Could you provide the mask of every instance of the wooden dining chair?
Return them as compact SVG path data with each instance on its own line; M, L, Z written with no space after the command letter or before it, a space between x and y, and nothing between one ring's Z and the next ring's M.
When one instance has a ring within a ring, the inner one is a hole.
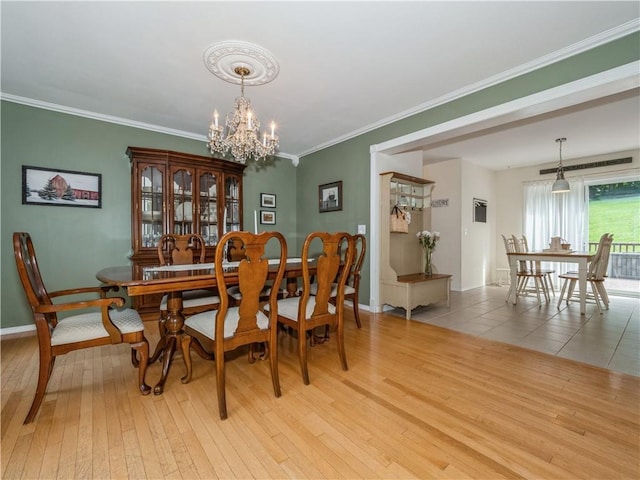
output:
M357 234L353 236L354 244L354 256L355 260L352 264L344 289L344 299L352 302L353 308L353 312L357 327L361 329L361 321L359 315L359 287L361 276L361 271L366 253L366 237L362 234ZM315 282L310 286L310 291L312 295L316 295L318 286ZM335 298L337 295L337 284L334 282L330 297Z
M203 238L198 234L179 235L175 234L165 234L160 238L157 248L158 258L161 266L168 265L181 265L205 263L206 250ZM182 292L183 314L190 315L204 311L218 308L220 300L214 289L198 289ZM158 326L161 338L150 360L151 363L155 362L161 354L164 348L166 325L168 314L168 302L169 294L164 294L161 300Z
M247 257L246 256L245 246L239 238L235 238L227 243L227 259L231 262L237 262ZM232 305L238 305L242 296L238 285L228 286L227 293L230 298ZM261 300L268 300L273 286L273 282L269 281L265 286L260 295ZM278 298L284 298L284 291L278 284Z
M48 292L43 281L30 235L25 232L14 232L13 237L13 247L18 272L24 291L33 313L39 345L39 368L38 381L33 401L24 423L30 423L35 418L44 397L53 369L56 357L80 349L112 344L129 343L132 348L132 362L138 369L139 390L145 395L150 393L150 388L145 382L145 376L149 355L149 345L144 333L144 325L138 313L134 309L123 308L125 301L120 297L107 297L107 291L119 289L115 286L87 287ZM73 301L53 303L52 299L72 295L76 296L91 294L97 298L79 300L75 297ZM75 310L80 312L74 315L67 315ZM59 312L65 318L58 318Z
M613 236L606 233L601 236L595 255L588 266L587 281L591 288L591 293L586 296L586 301L591 301L595 303L599 313L603 313L603 305L607 310L609 307L609 298L604 283L609 262L611 246L613 241ZM560 279L564 280L557 306L559 310L563 300L569 305L570 301L579 296L575 289L576 285L579 280L578 272L568 272L559 276Z
M254 344L262 342L265 346L264 358L269 358L273 388L276 398L281 395L278 371L277 326L277 290L272 290L268 300L268 313L264 308L266 302L260 300L260 295L267 283L270 269L268 260L265 256L265 249L268 242L279 244L279 264L271 269L276 271L272 282L278 284L282 282L286 265L287 251L286 239L278 232L264 232L257 235L244 231L234 231L224 235L219 243L223 245L231 239L239 239L244 243L245 256L231 272L223 262L225 252L221 249L216 251L215 262L215 274L220 296L219 310L200 313L186 318L184 326L183 351L187 372L183 379L184 383L190 381L192 374L191 347L204 350L204 358L215 359L218 406L221 419L227 419L227 412L225 388L225 353L245 345L250 345L249 356L250 362L254 362L253 349ZM242 295L238 306L231 306L227 291L229 286L238 283Z
M298 355L304 384L310 384L307 363L307 337L313 339L313 330L318 327L326 326L335 327L338 352L343 370L348 370L344 341L344 295L346 281L350 273L355 250L353 237L345 232L334 233L312 232L305 239L302 251L302 279L303 283L301 296L289 297L278 301L278 322L297 332ZM322 245L316 261L316 274L317 291L315 295L310 295L311 277L309 266L312 244L315 249L318 242ZM346 248L342 257L339 250L342 241L346 241ZM336 288L336 298L332 300L331 293Z

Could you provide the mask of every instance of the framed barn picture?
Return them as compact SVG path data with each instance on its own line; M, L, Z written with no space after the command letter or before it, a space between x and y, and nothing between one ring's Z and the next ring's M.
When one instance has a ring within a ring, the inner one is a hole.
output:
M93 208L101 208L101 174L97 174L29 166L22 165L22 204L31 205L63 206Z

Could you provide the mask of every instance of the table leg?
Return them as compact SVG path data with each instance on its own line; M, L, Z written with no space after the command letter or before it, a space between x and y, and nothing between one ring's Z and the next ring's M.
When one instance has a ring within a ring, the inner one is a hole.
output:
M517 302L517 283L518 279L517 277L518 269L517 271L518 262L515 256L510 255L508 256L510 271L510 286L507 297L507 302L511 301L515 305Z
M286 284L287 296L288 297L293 297L297 296L298 284L297 277L289 277L291 278L287 278Z
M588 259L584 258L579 260L579 268L578 273L579 281L578 279L579 285L580 311L581 316L586 314L586 306L587 270L587 260Z
M154 394L159 395L163 393L164 387L167 377L177 345L181 345L182 341L184 320L182 313L182 297L181 292L170 292L167 306L168 312L166 323L166 327L167 331L165 337L159 341L164 342L163 363L161 378L154 388Z

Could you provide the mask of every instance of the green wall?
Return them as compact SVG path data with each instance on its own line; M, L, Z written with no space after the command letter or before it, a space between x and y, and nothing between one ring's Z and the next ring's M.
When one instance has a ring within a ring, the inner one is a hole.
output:
M630 35L564 60L420 113L303 157L298 168L298 205L306 207L298 209L298 232L307 232L316 228L332 231L343 230L354 233L357 224L367 224L367 239L372 238L369 230L370 190L370 146L473 113L636 61L640 59L640 32ZM317 185L339 180L343 181L344 210L339 212L319 213L317 206ZM370 296L370 260L369 255L365 261L360 287L359 302L368 305ZM371 106L375 108L375 98L371 98Z
M31 316L16 274L11 242L12 231L29 231L34 239L44 278L51 290L96 284L95 272L107 265L126 264L130 248L130 174L129 161L125 154L127 146L167 149L205 155L204 142L44 110L3 101L1 105L1 188L0 273L1 283L0 326L4 328L31 324ZM370 198L369 176L370 146L422 129L616 67L640 59L640 33L633 34L565 60L380 128L304 157L296 169L289 160L280 158L261 164L251 163L246 171L244 184L245 228L253 229L253 210L259 211L259 193L274 193L277 197L277 229L287 237L290 252L299 253L304 235L314 230L355 232L358 224L366 224L369 240ZM103 208L97 209L21 205L21 165L29 165L101 173L103 185ZM339 180L343 182L343 211L318 213L318 185ZM360 302L368 305L370 276L367 258L361 283ZM374 109L376 98L371 98L371 104Z
M2 101L1 106L1 196L0 267L1 287L0 324L2 328L32 324L32 316L17 276L12 247L12 232L27 230L33 237L42 273L49 291L97 284L95 272L108 265L126 265L131 248L130 163L125 153L128 146L134 146L173 150L203 155L207 154L204 142L192 140ZM102 174L103 203L100 209L21 205L22 165L37 166ZM252 163L247 167L243 184L245 207L244 216L245 228L253 230L253 212L259 209L260 192L277 194L277 228L287 237L296 231L296 170L289 159L277 158L260 164Z

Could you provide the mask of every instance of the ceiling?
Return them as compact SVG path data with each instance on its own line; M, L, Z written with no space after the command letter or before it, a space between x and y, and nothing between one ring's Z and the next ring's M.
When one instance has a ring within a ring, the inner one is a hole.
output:
M211 75L202 58L209 45L230 39L254 43L271 52L279 62L279 75L269 83L244 89L263 125L277 121L281 153L298 157L419 111L597 44L599 40L639 30L640 2L630 2L264 2L1 2L1 91L4 99L204 140L214 107L221 112L231 111L240 88ZM637 88L634 92L547 115L429 147L424 156L427 162L460 157L495 170L557 161L556 137L568 137L562 152L565 159L639 148L639 101Z

